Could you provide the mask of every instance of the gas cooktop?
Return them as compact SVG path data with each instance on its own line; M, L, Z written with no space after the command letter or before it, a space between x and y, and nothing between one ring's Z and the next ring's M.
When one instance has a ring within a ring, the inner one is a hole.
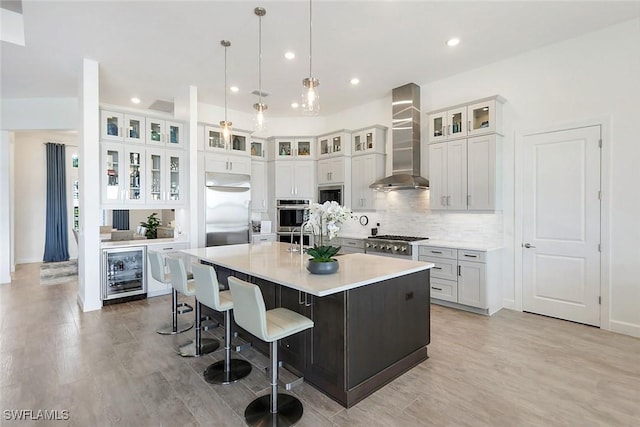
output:
M377 235L375 236L369 236L369 239L387 240L392 241L404 241L409 242L421 240L426 240L429 238L427 237L405 236L395 235Z

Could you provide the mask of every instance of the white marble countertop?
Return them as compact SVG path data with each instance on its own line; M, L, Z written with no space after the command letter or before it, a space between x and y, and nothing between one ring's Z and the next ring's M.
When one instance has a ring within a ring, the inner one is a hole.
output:
M309 273L306 269L308 255L288 252L290 244L278 242L263 242L258 244L243 244L191 249L187 249L180 251L198 258L240 272L317 296L321 297L431 268L435 264L366 254L348 254L337 256L341 266L335 274L317 275Z
M422 240L409 243L414 246L433 246L457 249L461 249L481 251L492 251L500 249L504 246L494 242L473 242L449 240L432 239Z
M101 241L101 248L113 248L135 246L145 246L157 244L176 243L189 243L189 241L183 238L178 237L176 238L169 238L147 239L141 239L118 241Z

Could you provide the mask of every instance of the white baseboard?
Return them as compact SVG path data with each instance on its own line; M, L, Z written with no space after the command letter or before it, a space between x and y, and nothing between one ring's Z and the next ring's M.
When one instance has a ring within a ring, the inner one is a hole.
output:
M41 257L39 258L28 258L18 259L16 260L16 264L24 264L37 263L41 263L43 262Z
M515 300L513 300L503 299L502 305L503 307L504 308L517 311L521 311L516 307Z
M640 338L640 325L624 322L612 320L610 322L610 330L613 332L619 333L636 337Z
M148 298L160 296L167 295L171 294L172 290L173 289L165 289L167 290L162 290L147 292L147 296Z

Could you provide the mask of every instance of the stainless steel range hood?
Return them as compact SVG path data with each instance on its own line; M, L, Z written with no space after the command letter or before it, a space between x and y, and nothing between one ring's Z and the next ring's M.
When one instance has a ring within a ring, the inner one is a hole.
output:
M426 189L430 186L428 180L420 175L420 87L414 83L410 83L392 90L392 175L379 180L370 185L369 188L379 191L386 191L416 189Z

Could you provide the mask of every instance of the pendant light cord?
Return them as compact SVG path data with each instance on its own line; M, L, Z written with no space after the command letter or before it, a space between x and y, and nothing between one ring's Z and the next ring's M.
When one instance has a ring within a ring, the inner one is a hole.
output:
M309 77L312 78L312 0L309 0L309 26L310 30L309 43Z
M224 79L225 83L224 97L225 107L225 124L228 122L227 117L227 46L225 46L225 75Z
M262 16L259 16L259 102L260 106L259 107L261 110L262 106L262 95L261 78L261 74L262 52L262 45L261 41L262 29Z

